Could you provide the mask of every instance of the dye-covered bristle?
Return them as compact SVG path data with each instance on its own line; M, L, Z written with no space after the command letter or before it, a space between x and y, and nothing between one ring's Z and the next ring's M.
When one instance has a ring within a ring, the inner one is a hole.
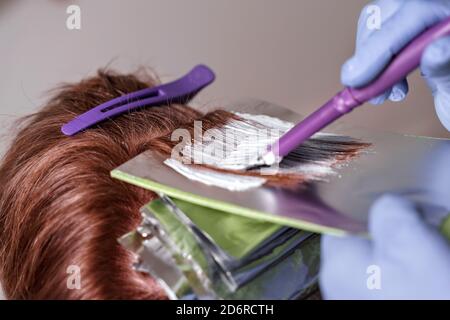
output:
M291 128L295 125L270 116L239 113L232 113L224 114L222 110L219 114L212 113L204 116L201 121L206 121L207 127L203 128L201 137L195 137L191 142L184 145L181 159L169 159L165 162L179 173L193 180L235 191L242 191L265 183L273 185L287 186L299 184L314 180L326 180L328 176L335 174L337 168L341 165L346 164L363 150L370 145L348 136L324 133L318 133L304 143L284 158L281 162L269 167L261 168L261 156L267 151L267 146L272 144ZM246 180L249 176L265 180ZM219 122L218 126L210 127L213 121ZM228 120L223 121L226 114Z
M260 164L258 159L266 150L267 146L275 142L278 138L292 127L292 124L279 119L263 115L254 115L239 113L233 113L234 116L229 118L223 125L207 130L202 137L202 141L187 145L182 153L191 158L192 162L203 164L209 166L227 170L245 170L252 166Z

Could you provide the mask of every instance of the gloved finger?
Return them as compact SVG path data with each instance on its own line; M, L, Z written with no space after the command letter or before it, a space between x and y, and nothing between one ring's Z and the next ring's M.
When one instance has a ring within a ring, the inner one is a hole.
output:
M359 17L357 26L356 45L356 51L363 44L370 35L380 29L383 23L388 20L391 16L395 14L402 5L402 1L382 0L378 0L369 3L363 8Z
M369 214L369 230L373 240L373 244L375 259L381 255L385 257L396 259L409 258L418 254L418 250L422 251L433 250L429 245L430 239L435 237L434 233L429 226L425 224L414 204L410 201L404 198L394 195L384 195L373 204Z
M380 105L382 104L388 99L394 102L398 102L404 100L408 92L409 88L406 78L395 85L390 89L386 91L382 94L374 98L369 101L372 105Z
M382 26L380 30L371 34L359 47L354 56L343 65L341 73L341 80L344 85L352 87L359 87L368 83L378 75L392 58L394 54L398 53L407 43L431 25L437 22L445 17L445 12L438 14L431 10L426 10L427 2L405 1L396 13L389 18Z
M398 83L394 85L389 96L389 100L393 101L394 102L399 102L405 99L409 89L408 83L406 79L404 79Z
M445 128L449 131L450 131L450 111L449 107L450 103L450 95L447 93L440 93L435 96L434 102L435 100L435 106L437 115L439 119Z
M371 251L370 240L352 236L346 237L338 237L323 235L321 242L321 254L320 285L323 296L327 299L344 299L349 298L364 299L367 289L367 269L371 264Z
M422 57L421 65L422 73L432 91L433 96L438 117L444 126L450 131L450 35L439 39L435 41L427 47Z

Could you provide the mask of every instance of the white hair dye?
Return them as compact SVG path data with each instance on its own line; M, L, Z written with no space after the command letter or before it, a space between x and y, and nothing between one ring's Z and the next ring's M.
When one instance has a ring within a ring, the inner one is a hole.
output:
M289 155L280 163L268 168L259 169L261 177L248 176L237 174L214 171L211 167L223 170L243 171L254 163L259 156L266 151L267 146L272 144L276 141L286 132L292 128L294 124L271 116L234 112L239 119L230 119L224 126L207 130L202 134L201 121L195 121L194 140L184 145L181 152L184 156L165 160L165 164L184 176L191 180L233 191L242 191L261 186L266 182L264 175L284 174L303 175L309 180L326 180L327 176L336 174L335 169L338 165L337 155L345 155L347 149L346 144L355 140L347 136L324 133L318 133ZM204 165L211 168L206 169L198 166L191 166L192 163Z

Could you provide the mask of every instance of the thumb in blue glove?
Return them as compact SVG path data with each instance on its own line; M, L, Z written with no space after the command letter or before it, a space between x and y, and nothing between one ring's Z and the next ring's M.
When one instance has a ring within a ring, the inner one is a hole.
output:
M437 230L424 223L414 205L408 200L392 195L385 195L373 204L369 217L369 229L371 236L371 240L357 237L349 237L341 238L330 236L322 236L322 262L320 276L320 285L323 296L327 299L450 299L450 246L448 242Z
M341 73L341 80L344 85L352 87L361 87L373 80L386 66L392 58L396 54L415 37L430 26L450 16L450 1L446 0L381 0L372 2L368 6L377 6L381 14L381 26L379 30L369 28L367 23L370 13L366 7L359 18L355 55L343 65ZM439 118L445 127L450 131L450 50L450 37L444 37L431 44L424 53L421 66L422 72L431 88L434 96L437 113ZM372 104L381 104L387 99L394 101L402 101L408 92L408 85L405 79L380 96L372 100Z
M437 114L440 120L446 128L446 129L450 131L450 37L443 37L445 38L438 39L427 48L423 55L421 64L422 68L422 73L432 91L434 99Z

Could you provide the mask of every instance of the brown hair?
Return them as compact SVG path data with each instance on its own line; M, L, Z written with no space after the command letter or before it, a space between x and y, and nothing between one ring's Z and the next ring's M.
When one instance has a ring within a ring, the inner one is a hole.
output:
M110 178L111 170L146 150L153 149L168 153L173 144L168 138L174 129L191 126L193 121L200 118L205 119L208 127L217 126L234 116L224 110L205 115L185 105L176 105L146 108L111 119L72 137L65 136L60 132L61 125L95 106L118 96L157 84L156 80L148 76L140 78L135 75L122 75L107 71L99 71L98 75L78 83L60 87L47 104L38 112L23 119L20 130L3 159L0 170L0 273L2 286L9 299L165 299L164 293L153 279L132 269L133 256L118 244L117 239L137 227L140 221L139 208L156 196L151 192ZM81 289L68 289L68 267L73 265L80 267ZM268 178L276 182L282 178L273 176Z
M132 256L118 244L116 239L137 226L140 221L139 208L155 196L151 192L114 180L110 176L111 170L149 148L155 138L166 135L186 121L200 117L200 113L188 107L179 105L148 108L118 117L72 137L66 137L60 132L61 125L97 105L118 96L156 84L155 79L140 80L134 75L120 75L109 72L100 71L97 76L72 85L64 85L42 110L26 118L25 123L4 157L0 170L0 238L1 282L7 298L16 299L145 299L164 298L164 294L154 281L132 269ZM81 273L81 289L68 289L66 284L68 276L66 270L71 265L79 266Z

